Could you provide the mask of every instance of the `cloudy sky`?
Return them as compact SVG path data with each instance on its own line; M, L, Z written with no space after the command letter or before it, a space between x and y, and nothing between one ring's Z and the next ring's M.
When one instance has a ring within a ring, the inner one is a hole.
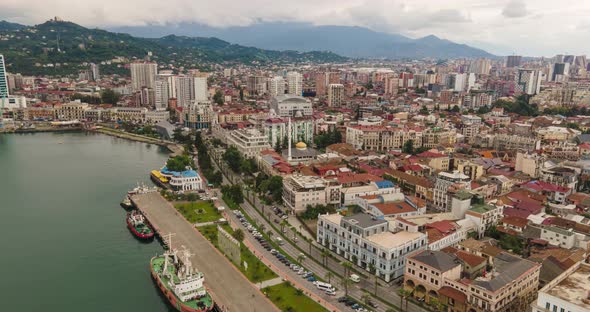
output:
M135 26L149 24L172 24L180 22L195 22L217 27L242 26L268 21L305 22L321 25L347 25L364 26L382 32L399 33L414 38L432 34L451 40L476 46L498 54L518 54L534 56L552 56L556 54L590 54L590 1L584 0L380 0L166 0L0 0L0 19L27 24L36 24L55 16L87 26L105 27L122 26Z

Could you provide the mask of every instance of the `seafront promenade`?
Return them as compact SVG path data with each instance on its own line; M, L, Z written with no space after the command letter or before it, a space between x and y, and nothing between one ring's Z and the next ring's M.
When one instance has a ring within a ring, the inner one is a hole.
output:
M135 206L144 213L160 236L170 233L176 234L172 239L172 243L177 249L184 245L194 254L191 258L193 265L205 275L205 283L210 290L213 298L224 311L237 312L258 311L256 312L278 311L276 307L251 283L213 246L187 221L176 211L172 205L156 192L132 196L132 201Z

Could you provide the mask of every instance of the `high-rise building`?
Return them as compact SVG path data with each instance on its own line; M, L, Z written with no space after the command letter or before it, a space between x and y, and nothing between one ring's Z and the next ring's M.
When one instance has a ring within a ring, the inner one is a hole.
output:
M586 55L579 55L581 56L576 56L575 63L575 65L579 67L580 68L584 68L584 70L587 66L587 60Z
M552 79L550 80L557 82L564 82L566 81L568 76L569 76L569 70L570 64L566 62L560 62L554 64L552 74Z
M321 72L316 75L316 95L319 96L325 96L327 93L327 88L329 84L336 84L340 82L340 76L338 72Z
M206 102L208 99L208 92L207 77L201 76L197 76L199 77L194 77L193 81L193 89L194 97L190 99L201 102Z
M253 75L248 77L247 82L247 87L248 91L252 94L256 94L261 95L267 92L266 87L267 78L263 76Z
M165 110L168 106L168 101L170 97L169 92L169 88L168 81L167 77L158 76L156 81L155 92L155 110Z
M285 82L282 76L276 76L268 80L268 92L271 97L275 97L279 95L285 94Z
M467 84L467 76L466 74L456 73L449 73L451 74L447 75L446 84L447 88L451 89L454 91L460 92L465 91Z
M390 75L385 78L384 87L384 91L386 95L395 95L398 93L399 85L399 78L395 75Z
M180 107L188 107L191 103L192 98L191 95L193 92L192 85L193 77L189 76L176 76L175 79L176 90L177 106Z
M488 59L477 59L479 60L472 61L470 65L469 71L470 73L481 74L489 74L489 73L491 69L491 61Z
M100 80L100 76L99 65L94 63L91 63L90 66L91 80L96 81Z
M8 81L7 77L5 64L4 57L1 53L0 55L0 99L7 98L9 97L9 92Z
M522 56L515 55L511 55L507 57L506 67L510 68L519 67L521 63L522 57Z
M517 73L515 77L515 91L526 94L531 95L538 94L540 91L541 82L543 78L542 72L537 70L519 68Z
M343 105L344 104L345 94L344 85L340 84L330 84L328 87L328 106L331 107L339 107Z
M563 61L563 62L568 63L571 65L573 65L575 60L575 56L573 55L565 55Z
M136 62L136 63L130 63L132 85L133 91L138 91L145 87L153 89L155 87L155 83L157 72L157 64L148 62Z
M297 72L288 72L286 76L287 78L287 87L288 85L287 93L292 95L301 96L303 91L303 75Z

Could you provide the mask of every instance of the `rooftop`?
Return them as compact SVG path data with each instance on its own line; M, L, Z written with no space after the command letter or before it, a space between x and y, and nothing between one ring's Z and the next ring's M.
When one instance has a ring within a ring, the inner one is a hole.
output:
M403 231L396 233L388 232L384 232L366 237L367 240L385 249L392 249L397 247L402 246L407 243L420 238L424 236L424 234L418 232L414 233L412 232Z
M506 286L536 267L540 267L540 264L537 264L531 261L525 260L517 256L506 253L501 253L494 257L495 269L495 273L490 274L489 278L479 278L474 281L473 284L490 291L495 292Z
M590 310L590 302L588 299L588 289L590 289L590 265L582 264L579 268L556 285L547 289L543 289L541 290L552 296L562 299L567 302L577 305L586 309L586 310Z
M420 262L438 270L441 272L445 272L450 270L461 265L457 262L455 262L456 258L444 252L440 251L426 250L421 252L410 257L412 259L418 262Z
M473 205L469 210L477 213L485 213L493 210L497 208L495 207L490 205L484 204L475 204L477 205Z
M366 228L382 224L387 224L387 221L381 219L377 219L374 217L370 215L362 213L361 213L350 216L344 217L343 220L344 221L348 223L362 228Z

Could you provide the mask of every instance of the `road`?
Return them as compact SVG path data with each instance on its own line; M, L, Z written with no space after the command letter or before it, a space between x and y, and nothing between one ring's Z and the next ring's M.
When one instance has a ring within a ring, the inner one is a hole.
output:
M264 225L265 229L271 229L273 233L273 237L284 237L289 236L281 247L285 253L295 259L303 252L308 258L303 264L307 269L313 272L321 278L326 280L327 272L331 271L341 276L344 275L344 269L341 264L344 259L334 253L330 252L334 256L326 258L327 268L322 265L321 249L316 244L312 244L310 253L309 243L303 239L299 239L293 244L293 235L289 229L286 234L280 233L279 227L276 223L272 224L266 219L270 211L270 221L277 218L272 212L268 206L264 211L264 218L260 210L256 209L246 200L241 206L248 215L260 225ZM401 298L398 293L398 287L388 285L383 281L378 279L379 284L386 284L383 286L378 286L375 293L375 277L368 272L364 271L363 274L369 277L361 279L360 283L352 284L349 286L348 295L362 303L362 297L364 293L369 293L395 306L399 307ZM241 183L241 178L229 170L224 170L223 180L224 184L231 184L234 181ZM407 307L407 311L412 312L422 312L427 310L410 301ZM335 275L332 279L332 284L341 289L343 288L339 284L340 278ZM256 196L248 198L254 200L254 204L258 207L265 207L265 205L257 200ZM376 310L382 312L386 311L388 307L379 301L379 306ZM330 302L337 305L337 300L333 297ZM215 160L211 162L219 169L218 165ZM232 182L226 178L231 177ZM363 270L356 267L354 268L358 270Z
M214 299L219 305L224 307L223 311L236 312L249 311L264 312L279 311L276 307L223 255L197 230L177 212L175 208L157 192L153 192L145 194L134 195L131 200L146 216L161 236L170 233L176 233L172 240L172 245L176 248L183 246L187 247L194 254L191 258L194 267L205 274L205 283L210 289Z

